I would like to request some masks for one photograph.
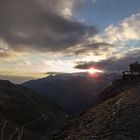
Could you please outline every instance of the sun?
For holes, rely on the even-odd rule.
[[[91,75],[93,75],[97,73],[101,73],[103,71],[98,69],[91,67],[93,68],[89,68],[88,71],[88,73]]]
[[[97,71],[93,68],[89,68],[88,72],[89,74],[93,74]]]

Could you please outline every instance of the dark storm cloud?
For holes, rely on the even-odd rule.
[[[123,57],[119,59],[115,58],[111,58],[104,60],[103,60],[99,62],[93,62],[95,61],[89,62],[77,62],[76,66],[75,67],[75,68],[80,69],[88,69],[93,66],[94,67],[105,70],[106,71],[112,72],[113,71],[119,71],[126,70],[128,68],[129,64],[134,62],[136,61],[140,62],[140,55],[139,57],[140,51],[136,51],[138,52],[134,52],[128,53]]]
[[[91,67],[95,67],[99,69],[102,69],[106,71],[118,71],[123,69],[126,68],[126,63],[124,66],[124,63],[119,62],[118,64],[118,60],[112,58],[110,59],[105,60],[98,62],[84,62],[86,63],[82,62],[75,66],[75,68],[80,69],[89,69]]]
[[[41,51],[48,51],[46,50],[55,51],[59,51],[69,47],[78,43],[84,41],[84,39],[91,35],[93,35],[98,31],[92,26],[88,26],[82,23],[66,18],[61,15],[59,11],[61,7],[62,0],[42,0],[0,0],[0,38],[1,38],[13,48],[11,49],[19,50],[28,49],[35,49]],[[44,6],[40,4],[40,1],[44,4]]]

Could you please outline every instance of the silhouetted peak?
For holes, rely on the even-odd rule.
[[[1,85],[5,86],[12,85],[12,83],[10,81],[6,80],[0,80],[0,86],[3,86]]]

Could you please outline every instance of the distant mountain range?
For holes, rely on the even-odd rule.
[[[86,74],[59,74],[51,76],[41,79],[27,82],[22,85],[16,85],[8,81],[0,80],[0,139],[3,140],[99,140],[121,140],[125,140],[129,139],[140,140],[140,126],[139,128],[140,120],[140,79],[138,76],[136,79],[127,81],[123,79],[112,80],[120,76],[114,73],[115,74],[103,74],[93,78]],[[74,116],[70,117],[63,112],[62,109],[67,113],[71,115],[74,114]],[[33,90],[31,90],[36,87],[36,91],[39,90],[39,94]],[[29,86],[31,89],[23,86]]]
[[[65,113],[70,115],[77,114],[84,111],[92,105],[95,105],[99,100],[101,95],[99,93],[106,87],[111,83],[113,77],[119,77],[115,74],[111,75],[103,74],[96,77],[91,77],[87,74],[83,73],[78,73],[74,74],[63,74],[51,75],[45,78],[37,80],[32,80],[22,84],[23,85],[16,85],[8,81],[4,80],[0,80],[0,134],[1,140],[52,140],[52,136],[64,126],[69,118]]]
[[[47,77],[42,79],[34,80],[29,81],[22,84],[24,86],[34,90],[40,94],[48,98],[48,97],[59,106],[60,106],[62,110],[68,114],[71,114],[83,111],[91,105],[95,104],[98,98],[100,92],[111,83],[112,79],[115,79],[119,75],[115,73],[111,74],[101,74],[96,77],[92,77],[88,75],[90,74],[84,73],[75,73],[73,74],[59,74],[51,75]]]
[[[45,135],[56,127],[60,125],[65,119],[65,114],[61,111],[59,107],[51,101],[49,99],[45,98],[45,100],[35,92],[25,87],[13,84],[11,82],[7,81],[0,80],[0,134],[1,140],[38,140],[44,135]]]

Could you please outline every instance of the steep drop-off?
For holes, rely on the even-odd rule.
[[[140,138],[140,85],[140,80],[138,79],[135,81],[129,82],[125,84],[125,83],[122,84],[115,89],[114,94],[113,91],[109,93],[109,95],[105,100],[105,96],[107,96],[107,88],[105,93],[104,91],[104,97],[102,94],[100,98],[102,102],[96,106],[89,109],[82,114],[75,117],[63,128],[62,132],[57,133],[54,135],[54,139],[57,140],[133,140],[139,140]],[[117,92],[115,91],[120,91],[121,92]]]

